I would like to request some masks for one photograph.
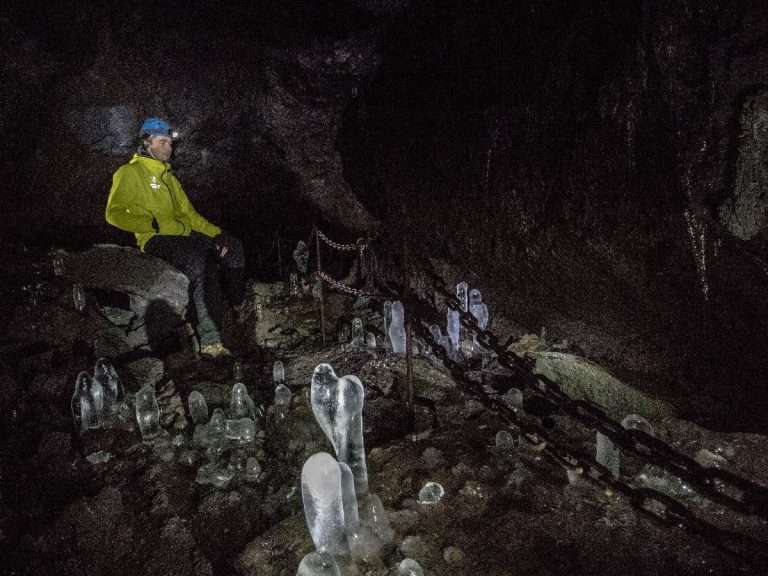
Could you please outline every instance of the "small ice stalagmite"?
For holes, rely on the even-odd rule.
[[[431,481],[424,484],[418,495],[418,502],[421,504],[435,504],[440,502],[444,495],[445,491],[442,485]]]
[[[406,350],[406,337],[404,311],[403,303],[399,301],[392,302],[391,310],[392,314],[391,322],[389,326],[389,336],[393,352],[403,354]]]
[[[137,393],[135,399],[135,410],[137,422],[143,439],[148,440],[152,439],[159,435],[161,430],[160,425],[160,411],[155,392],[155,386],[151,383],[146,383]]]
[[[370,349],[375,349],[377,346],[377,342],[375,334],[371,332],[367,332],[366,335],[365,339],[366,347]]]
[[[233,386],[230,399],[230,418],[234,419],[247,418],[256,419],[255,406],[253,401],[249,394],[245,385],[240,382],[236,382]]]
[[[623,428],[630,430],[638,430],[650,436],[655,436],[654,428],[648,420],[637,414],[629,414],[621,422]]]
[[[298,272],[302,274],[306,274],[308,265],[309,255],[309,250],[307,244],[303,240],[299,240],[294,250],[292,255],[297,267]]]
[[[204,424],[208,422],[209,416],[209,410],[204,397],[199,391],[194,390],[189,394],[188,401],[188,405],[190,416],[195,424]]]
[[[415,560],[410,558],[404,558],[398,566],[398,571],[397,576],[424,576],[423,570],[419,563]]]
[[[303,467],[301,476],[302,496],[306,522],[317,552],[330,554],[334,556],[349,556],[349,548],[347,540],[347,530],[344,509],[344,500],[342,492],[342,472],[336,460],[326,452],[319,452],[308,458]]]
[[[229,419],[225,420],[225,430],[224,434],[227,439],[235,441],[241,444],[245,444],[251,442],[255,439],[256,429],[254,420],[250,418],[241,418],[237,419]]]
[[[478,326],[481,330],[485,330],[487,327],[489,319],[489,313],[487,305],[482,300],[481,291],[475,288],[470,291],[469,296],[469,311],[476,320]],[[477,353],[479,350],[479,344],[477,341],[477,334],[473,332],[473,352]]]
[[[102,387],[104,395],[104,410],[105,414],[114,414],[119,408],[119,403],[125,396],[122,382],[115,368],[108,358],[102,357],[97,360],[94,367],[93,377]]]
[[[74,283],[72,289],[72,295],[73,305],[76,310],[81,313],[85,311],[87,303],[84,287],[78,283]]]
[[[460,315],[458,311],[449,308],[447,311],[447,332],[453,351],[458,351],[459,349],[461,328],[460,321]]]
[[[100,428],[103,424],[103,388],[86,372],[84,371],[79,373],[76,379],[75,390],[71,402],[71,406],[73,417],[81,432],[85,432],[90,429],[95,429]]]
[[[273,365],[273,382],[276,386],[285,383],[285,372],[284,363],[280,360],[276,360]]]
[[[278,422],[285,420],[289,411],[292,397],[292,392],[286,385],[281,383],[275,388],[274,407],[274,411],[275,417]]]
[[[456,285],[456,296],[459,301],[461,311],[465,312],[469,311],[468,303],[468,299],[469,287],[467,282],[463,281]]]
[[[363,439],[362,412],[365,395],[363,385],[356,376],[350,375],[338,379],[329,364],[320,364],[315,369],[312,380],[311,393],[312,410],[321,428],[332,444],[340,462],[348,464],[354,474],[356,491],[359,497],[368,493],[367,472]]]
[[[334,558],[329,553],[311,552],[304,556],[299,565],[296,576],[341,576],[341,571]]]
[[[389,337],[389,327],[391,323],[392,315],[392,302],[388,300],[383,303],[383,319],[384,323],[383,330],[385,341],[387,341]]]
[[[365,344],[365,333],[364,326],[362,321],[359,317],[355,317],[352,321],[351,342],[351,346],[354,348],[363,348]]]

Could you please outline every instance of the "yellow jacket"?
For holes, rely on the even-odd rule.
[[[178,180],[172,172],[170,164],[135,153],[129,163],[123,165],[115,172],[107,203],[105,216],[107,222],[116,227],[135,234],[138,246],[143,251],[147,241],[157,234],[188,236],[193,230],[211,237],[221,234],[221,229],[207,220],[196,212]],[[155,232],[152,225],[153,217],[156,221],[160,232]]]

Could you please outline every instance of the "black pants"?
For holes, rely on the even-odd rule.
[[[224,269],[224,284],[230,304],[235,305],[242,303],[244,296],[244,250],[240,240],[230,235],[227,236],[229,250],[223,258],[219,258],[214,239],[193,231],[190,236],[174,236],[156,235],[148,241],[144,248],[145,253],[161,258],[185,274],[189,278],[190,301],[194,307],[197,323],[197,333],[201,345],[221,343],[221,332],[224,308],[219,263]]]

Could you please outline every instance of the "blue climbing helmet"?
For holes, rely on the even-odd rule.
[[[174,136],[168,123],[160,118],[152,117],[145,120],[140,131],[140,137],[162,135],[172,137]]]

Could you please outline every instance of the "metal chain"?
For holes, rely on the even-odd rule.
[[[451,358],[443,347],[436,344],[429,330],[428,325],[419,312],[434,309],[431,304],[415,295],[407,302],[415,313],[416,321],[411,324],[418,335],[442,361],[456,381],[461,382],[488,405],[521,431],[521,437],[530,444],[539,448],[544,444],[542,452],[566,468],[581,467],[586,472],[585,477],[626,496],[637,509],[655,520],[667,525],[682,525],[690,531],[708,539],[717,547],[733,555],[746,556],[751,559],[765,560],[768,556],[765,543],[718,528],[698,518],[684,505],[668,496],[650,489],[632,487],[627,481],[614,478],[611,472],[592,458],[556,442],[551,433],[540,425],[530,421],[523,421],[516,411],[500,401],[489,396],[481,385],[468,377],[466,368]],[[494,335],[475,326],[487,342],[496,339]],[[459,301],[455,299],[456,309],[460,310]]]
[[[330,286],[342,292],[356,296],[361,295],[373,298],[382,298],[382,295],[368,292],[364,290],[354,288],[334,279],[326,273],[322,271],[314,271],[315,276]]]
[[[367,248],[367,244],[363,238],[359,238],[354,244],[342,244],[334,241],[327,237],[323,232],[316,228],[316,232],[319,238],[325,242],[330,247],[340,251],[356,251],[362,253]]]
[[[458,298],[443,288],[437,290],[442,293],[448,306],[460,314],[461,324],[475,334],[478,342],[484,347],[496,353],[500,364],[520,376],[524,384],[551,401],[582,423],[603,433],[624,450],[629,451],[654,464],[659,465],[694,485],[709,498],[738,512],[755,514],[768,520],[768,489],[725,470],[714,468],[704,468],[696,461],[674,450],[670,446],[654,437],[637,430],[627,430],[606,415],[600,407],[585,400],[574,400],[564,393],[557,383],[541,375],[533,374],[531,362],[522,359],[515,354],[501,348],[498,338],[488,330],[482,330],[471,313],[463,312]],[[742,498],[734,498],[728,494],[739,494]]]

